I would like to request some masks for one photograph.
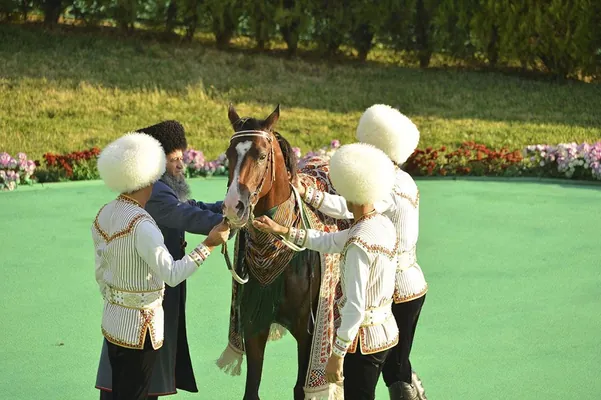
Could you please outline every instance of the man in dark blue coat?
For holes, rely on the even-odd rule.
[[[164,237],[165,245],[175,260],[183,258],[185,254],[185,232],[207,235],[213,227],[222,221],[222,202],[212,203],[204,203],[189,199],[190,190],[185,178],[185,165],[183,161],[183,152],[188,148],[183,126],[178,121],[165,121],[158,124],[138,130],[156,138],[162,145],[167,158],[166,172],[159,181],[154,184],[152,195],[145,208],[157,223]],[[173,394],[179,389],[191,392],[198,392],[191,361],[187,338],[185,313],[186,291],[186,280],[175,287],[166,286],[163,304],[165,319],[165,339],[163,347],[159,350],[150,385],[149,400],[162,396]],[[101,400],[111,400],[111,370],[106,345],[102,350],[96,385],[101,390]]]

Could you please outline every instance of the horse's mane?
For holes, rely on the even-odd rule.
[[[296,155],[293,150],[289,142],[278,132],[274,132],[275,137],[276,136],[284,157],[286,167],[292,178],[296,176],[297,172],[297,168],[298,162]]]
[[[278,132],[272,132],[277,139],[283,155],[286,167],[292,178],[296,177],[298,161],[290,143]],[[234,126],[239,125],[241,130],[261,130],[264,121],[258,120],[254,118],[246,117],[240,119]]]

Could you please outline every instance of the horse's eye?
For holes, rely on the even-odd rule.
[[[262,154],[261,156],[260,154],[259,161],[264,161],[267,157],[267,155],[266,154]]]

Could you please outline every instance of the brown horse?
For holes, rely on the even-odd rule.
[[[290,182],[296,173],[296,160],[288,142],[273,130],[279,116],[279,106],[265,119],[241,118],[230,104],[228,116],[234,130],[226,155],[229,163],[228,191],[224,203],[224,213],[232,228],[239,228],[238,237],[238,265],[233,268],[245,279],[235,279],[242,285],[237,285],[239,297],[239,324],[247,357],[247,372],[244,399],[250,400],[259,399],[259,391],[266,345],[272,324],[279,324],[287,328],[297,341],[298,372],[294,392],[294,400],[301,400],[305,397],[303,389],[308,367],[312,340],[313,318],[316,312],[321,280],[320,259],[318,253],[311,251],[296,252],[284,246],[279,239],[256,230],[250,223],[255,216],[268,215],[281,222],[298,226],[302,219],[300,199],[296,197]]]

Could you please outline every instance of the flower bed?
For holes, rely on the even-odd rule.
[[[14,190],[19,184],[32,184],[34,180],[32,179],[36,168],[36,163],[32,160],[28,160],[26,153],[18,153],[14,159],[9,153],[2,152],[0,155],[0,190]]]
[[[472,142],[466,142],[453,150],[443,146],[439,148],[417,149],[404,166],[405,170],[413,176],[486,176],[509,177],[541,177],[601,181],[601,142],[593,144],[584,144],[535,145],[529,146],[522,150],[511,150],[507,148],[491,149],[486,146]],[[0,153],[0,188],[4,190],[13,190],[20,184],[30,184],[34,182],[52,182],[68,180],[87,180],[100,178],[95,164],[101,149],[93,148],[88,150],[61,155],[49,153],[44,154],[43,162],[28,160],[24,153],[18,153],[15,159],[6,153]],[[188,177],[226,176],[228,172],[227,158],[224,153],[214,160],[207,160],[201,150],[189,149],[183,154]],[[313,157],[330,158],[340,146],[340,142],[334,139],[329,146],[303,154],[298,146],[293,149],[301,165]]]

